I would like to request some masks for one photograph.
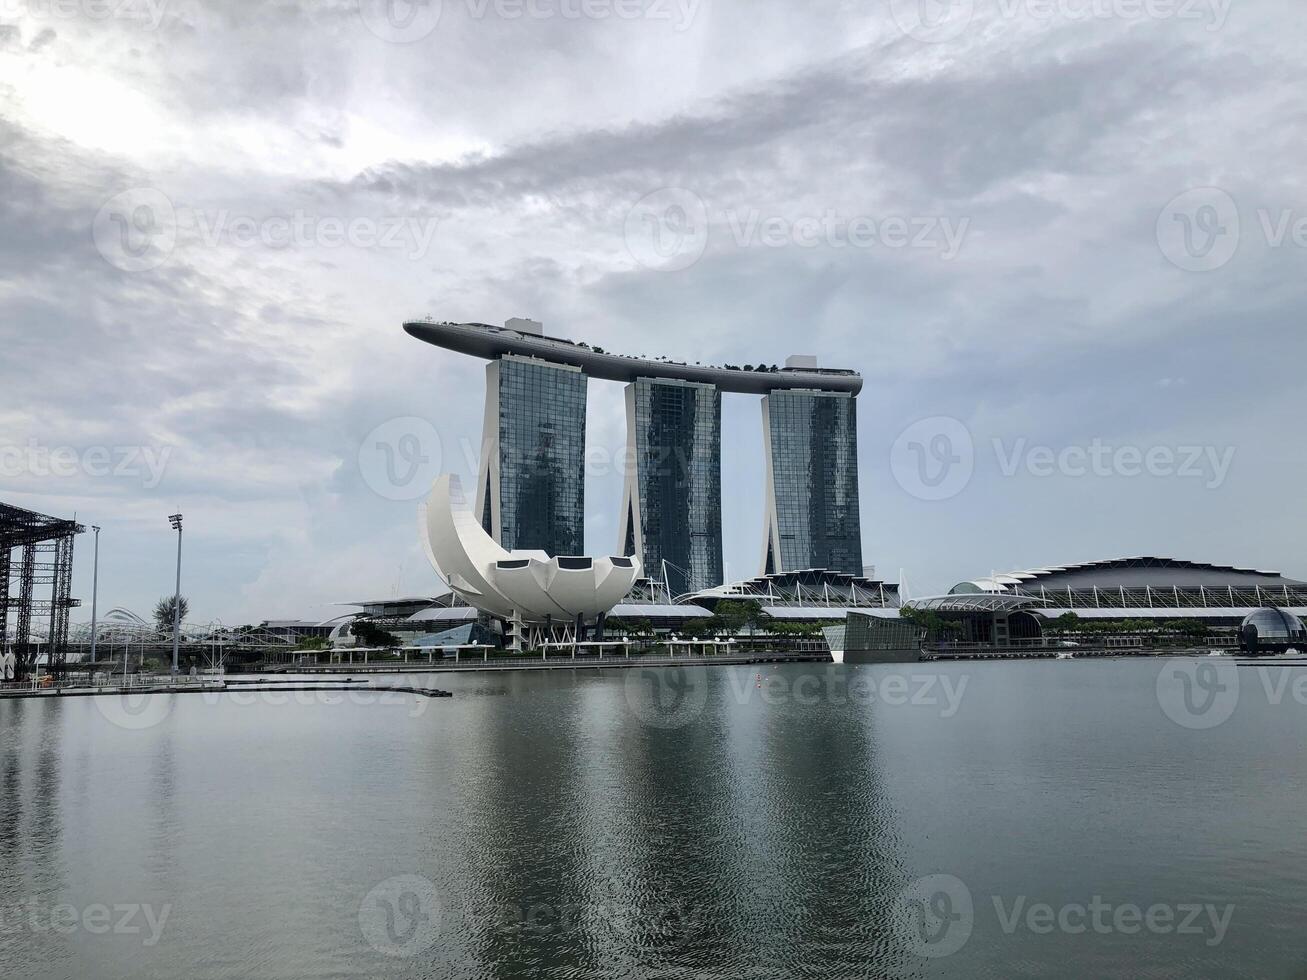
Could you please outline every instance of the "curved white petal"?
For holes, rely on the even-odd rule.
[[[469,510],[458,477],[447,474],[436,479],[427,502],[418,509],[424,547],[435,570],[463,600],[482,611],[507,620],[519,616],[523,621],[536,624],[569,621],[579,616],[589,621],[609,611],[626,595],[642,571],[638,557],[614,558],[550,557],[539,551],[507,552],[489,536]]]

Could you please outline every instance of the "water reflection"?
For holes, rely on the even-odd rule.
[[[969,682],[960,705],[840,697],[822,667],[711,669],[689,679],[697,686],[669,716],[637,710],[627,682],[641,670],[439,678],[456,696],[419,705],[182,697],[149,728],[115,726],[89,699],[0,703],[0,908],[19,900],[148,904],[171,909],[159,938],[0,928],[0,976],[374,977],[901,976],[1056,975],[1072,962],[1083,975],[1291,975],[1307,952],[1291,913],[1307,885],[1307,846],[1293,832],[1307,799],[1307,760],[1286,750],[1307,736],[1307,712],[1292,698],[1273,704],[1252,676],[1227,723],[1199,734],[1168,719],[1158,702],[1154,663],[912,665]],[[1216,949],[1175,936],[1040,934],[1000,929],[992,899],[1085,903],[1099,893],[1118,903],[1209,902],[1236,907],[1227,935]],[[956,875],[974,897],[975,926],[958,952],[928,961],[890,929],[900,892],[912,879]],[[817,697],[797,697],[794,677],[816,672]],[[844,669],[884,680],[889,667]]]
[[[768,705],[753,697],[752,672],[715,670],[694,678],[708,687],[705,709],[681,728],[646,725],[625,700],[622,678],[576,675],[574,681],[527,679],[512,698],[479,706],[499,716],[479,726],[478,772],[463,842],[470,862],[470,906],[462,909],[463,924],[477,940],[476,960],[500,975],[550,970],[581,976],[643,975],[697,976],[728,961],[742,974],[796,972],[844,975],[873,961],[888,965],[905,959],[894,951],[885,905],[903,884],[888,804],[877,783],[877,750],[865,718],[847,715],[830,725],[832,706]],[[854,772],[832,760],[857,758]]]

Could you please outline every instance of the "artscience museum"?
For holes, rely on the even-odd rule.
[[[602,641],[605,617],[630,590],[641,573],[641,562],[635,557],[552,556],[541,550],[506,550],[491,538],[469,509],[458,476],[444,475],[437,479],[429,497],[419,511],[421,536],[434,569],[460,599],[479,611],[508,623],[513,650],[557,637],[579,642],[589,636]]]

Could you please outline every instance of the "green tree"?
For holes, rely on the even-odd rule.
[[[174,620],[174,610],[177,603],[177,596],[167,596],[159,599],[154,608],[153,614],[157,629],[162,633],[172,634]],[[180,621],[185,622],[189,613],[189,602],[185,596],[180,596]]]
[[[717,630],[717,624],[713,618],[696,618],[688,620],[680,632],[687,637],[696,638],[705,638],[713,636]]]
[[[1186,637],[1196,639],[1203,638],[1210,634],[1210,629],[1205,623],[1192,618],[1165,621],[1163,628]]]
[[[1085,630],[1086,625],[1076,613],[1069,611],[1056,618],[1050,625],[1054,631],[1069,632],[1081,632]]]
[[[947,635],[951,636],[962,632],[964,628],[962,623],[956,620],[943,618],[937,611],[912,608],[900,608],[900,618],[913,623],[923,630],[928,638],[937,639]]]
[[[399,646],[399,639],[392,634],[382,629],[370,620],[362,619],[354,622],[351,626],[351,631],[361,645],[366,647],[383,648],[391,648]]]
[[[754,600],[723,600],[715,606],[713,619],[719,623],[721,629],[731,633],[738,633],[745,625],[755,629],[766,629],[771,617],[763,611],[761,604]]]

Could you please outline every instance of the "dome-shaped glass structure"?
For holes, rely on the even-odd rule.
[[[1243,620],[1242,628],[1246,629],[1250,626],[1256,627],[1259,638],[1263,640],[1298,639],[1304,635],[1304,624],[1297,616],[1285,610],[1273,607],[1257,609]]]
[[[1239,632],[1242,649],[1249,652],[1285,650],[1296,645],[1303,645],[1307,640],[1307,631],[1299,617],[1281,608],[1265,607],[1254,611],[1244,619]]]

